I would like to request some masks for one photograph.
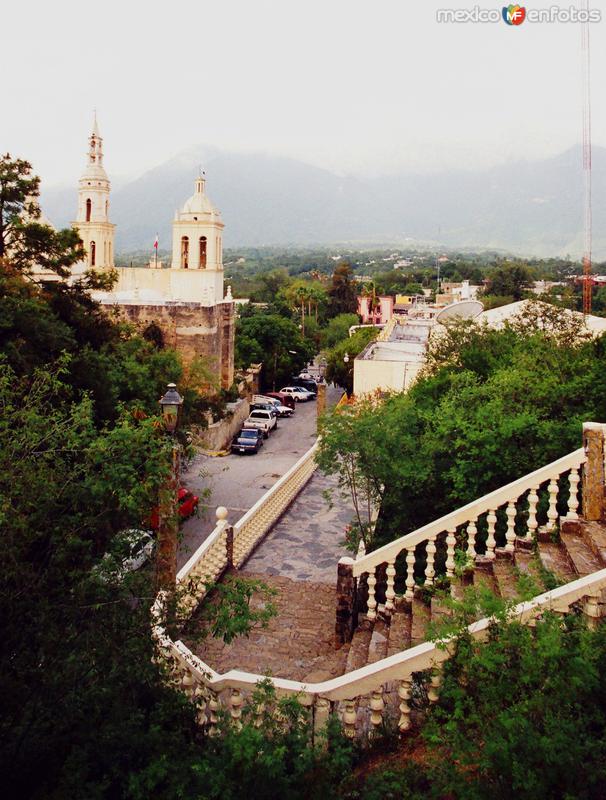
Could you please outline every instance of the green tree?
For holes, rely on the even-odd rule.
[[[378,332],[377,328],[362,328],[354,333],[354,335],[337,343],[334,347],[326,352],[327,365],[325,373],[325,377],[328,382],[332,382],[342,387],[350,396],[353,392],[354,362],[355,357],[377,336]]]
[[[450,326],[431,351],[428,371],[406,395],[395,393],[378,406],[362,407],[350,435],[344,436],[337,422],[327,418],[320,445],[329,455],[323,466],[329,471],[342,473],[344,463],[354,458],[372,485],[385,486],[377,531],[378,542],[398,537],[559,457],[578,446],[582,422],[591,419],[606,419],[604,363],[606,352],[603,340],[591,341],[579,334],[575,320],[569,320],[551,306],[557,327],[546,330],[544,317],[533,315],[499,331],[467,323]]]
[[[241,368],[247,367],[252,363],[264,363],[264,379],[267,385],[273,389],[278,389],[289,382],[292,375],[301,370],[313,356],[315,349],[313,343],[304,338],[296,323],[277,315],[260,313],[239,320],[236,331],[236,363]]]
[[[40,211],[36,199],[39,195],[39,178],[32,175],[31,163],[20,159],[12,159],[8,153],[0,158],[0,261],[7,258],[14,269],[27,273],[36,267],[50,270],[63,277],[69,276],[71,266],[84,258],[85,254],[81,240],[75,228],[56,231],[52,228],[38,222]]]
[[[348,338],[350,328],[355,325],[359,324],[359,318],[357,314],[341,314],[329,320],[322,332],[321,339],[321,344],[323,348],[332,348],[338,343]]]
[[[353,270],[350,263],[346,261],[342,261],[337,264],[332,277],[332,282],[328,290],[329,303],[331,316],[336,316],[346,313],[357,313],[357,295],[353,275]]]
[[[533,276],[530,268],[526,265],[513,262],[505,262],[504,264],[496,268],[489,274],[488,283],[486,289],[486,294],[491,295],[512,297],[514,301],[518,301],[522,299],[526,290],[530,288],[533,284]]]

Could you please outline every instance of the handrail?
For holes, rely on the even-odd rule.
[[[465,523],[477,518],[482,514],[496,509],[515,498],[519,498],[525,491],[538,487],[543,483],[571,469],[577,469],[586,461],[585,449],[580,448],[547,465],[455,510],[388,544],[357,559],[353,565],[353,574],[357,577],[376,568],[380,564],[394,561],[403,550],[412,548],[445,531],[452,530]]]
[[[319,440],[316,440],[310,449],[273,485],[234,525],[234,531],[235,535],[239,531],[255,516],[259,509],[263,507],[273,495],[277,493],[282,487],[300,468],[304,464],[315,455],[319,445]]]
[[[306,683],[279,678],[270,678],[271,682],[279,693],[297,695],[302,703],[309,703],[319,696],[330,701],[350,700],[368,694],[377,688],[389,682],[408,678],[411,674],[429,669],[449,658],[448,647],[441,643],[440,648],[433,642],[425,642],[416,646],[341,676],[319,683]],[[584,577],[516,605],[510,612],[508,616],[525,624],[544,611],[565,612],[574,603],[584,598],[597,596],[606,589],[606,568]],[[156,640],[193,675],[194,679],[203,684],[215,694],[227,689],[252,690],[259,682],[267,680],[267,676],[234,670],[219,674],[197,657],[179,640],[168,645],[164,631],[160,625],[155,625],[154,632]],[[483,638],[493,621],[493,618],[484,618],[468,626],[468,630],[474,638]],[[155,607],[157,617],[160,609]]]

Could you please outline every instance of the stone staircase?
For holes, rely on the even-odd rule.
[[[563,521],[561,531],[555,540],[545,533],[539,533],[535,547],[530,547],[527,541],[517,542],[513,555],[498,547],[493,561],[481,557],[477,560],[474,571],[466,578],[465,585],[488,588],[493,594],[508,601],[520,601],[520,577],[527,576],[536,588],[535,595],[606,568],[606,525],[598,522],[577,521]],[[383,604],[378,604],[376,619],[372,620],[362,613],[347,652],[344,672],[350,672],[388,657],[426,641],[430,622],[436,622],[449,611],[435,594],[429,598],[421,586],[417,586],[412,601],[396,596],[395,609],[390,615]],[[461,578],[455,577],[450,582],[452,596],[461,598],[465,587]]]

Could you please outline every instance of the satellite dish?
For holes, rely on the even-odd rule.
[[[475,319],[483,310],[482,302],[469,300],[455,303],[447,306],[436,315],[436,322],[442,324],[450,320],[457,319]]]

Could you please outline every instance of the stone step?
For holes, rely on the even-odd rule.
[[[514,565],[511,561],[503,559],[497,559],[493,566],[493,573],[499,595],[506,600],[515,600],[519,598],[518,579]]]
[[[602,563],[585,541],[581,533],[574,533],[563,529],[560,535],[561,543],[571,565],[578,576],[583,577],[598,571],[603,568]]]
[[[484,569],[475,571],[473,578],[474,578],[474,586],[479,588],[483,587],[487,588],[490,592],[496,596],[500,596],[498,583],[493,571],[497,561],[495,560],[492,564],[492,569],[489,571]],[[500,563],[506,563],[505,561]]]
[[[368,662],[369,647],[372,636],[372,625],[366,617],[362,617],[353,635],[346,661],[345,670],[346,673],[350,672],[365,666]]]
[[[419,598],[415,597],[412,602],[411,640],[410,646],[413,647],[425,641],[426,639],[426,632],[431,619],[431,613],[429,607],[422,602]]]
[[[540,541],[539,539],[538,544],[539,555],[544,568],[553,573],[557,579],[562,584],[567,583],[577,578],[577,575],[571,566],[565,551],[560,544],[550,541]]]
[[[387,655],[390,656],[403,651],[410,647],[411,639],[412,617],[410,609],[398,607],[392,616],[390,625]]]
[[[535,594],[541,594],[546,588],[542,573],[540,567],[537,555],[533,551],[521,550],[516,550],[514,558],[515,567],[523,574],[528,576],[532,580],[536,587]]]
[[[603,567],[606,567],[606,526],[598,522],[583,522],[581,526],[581,530],[584,540]]]
[[[377,618],[374,623],[371,637],[368,648],[368,652],[367,663],[375,663],[387,656],[388,644],[390,633],[389,624],[380,618]]]

